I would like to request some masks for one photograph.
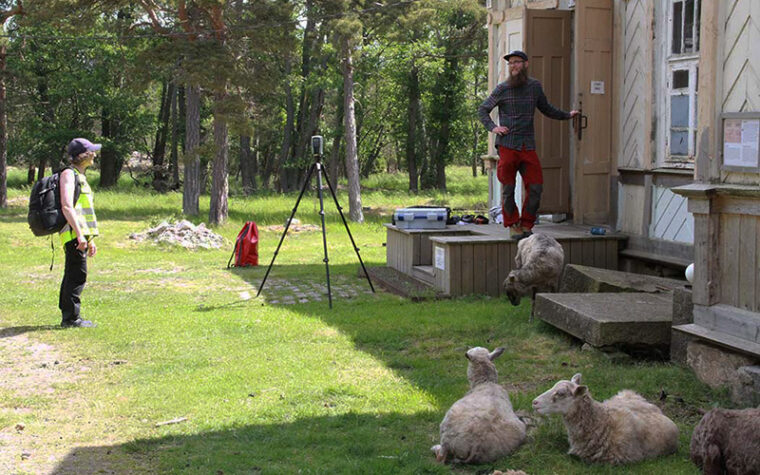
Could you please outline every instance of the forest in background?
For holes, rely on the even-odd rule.
[[[313,160],[309,147],[310,136],[321,135],[325,138],[325,167],[333,183],[344,177],[348,184],[350,219],[362,221],[359,179],[377,171],[402,172],[409,176],[409,190],[446,189],[445,167],[449,164],[467,164],[478,174],[479,156],[486,152],[486,134],[474,111],[487,92],[487,29],[483,0],[273,0],[123,1],[42,0],[36,1],[0,1],[5,27],[0,48],[0,206],[6,206],[6,166],[27,167],[29,183],[63,164],[65,146],[72,137],[84,136],[104,145],[99,160],[101,189],[115,185],[133,154],[151,163],[145,182],[158,191],[182,190],[184,214],[197,215],[199,194],[210,193],[209,224],[225,221],[230,183],[245,196],[262,189],[286,192],[299,189]]]

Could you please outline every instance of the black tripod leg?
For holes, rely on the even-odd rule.
[[[332,308],[331,288],[328,253],[326,241],[325,218],[322,187],[322,167],[321,163],[316,163],[317,173],[318,193],[320,205],[320,211],[322,231],[324,254],[324,261],[326,268],[326,274],[328,294],[329,308]]]
[[[299,204],[306,190],[316,164],[313,164],[309,169],[301,190],[290,217],[286,223],[285,228],[267,270],[258,290],[256,297],[260,295],[269,274],[288,230],[291,222],[295,215]]]
[[[342,208],[339,204],[335,193],[332,186],[326,173],[324,175],[325,181],[327,184],[333,199],[336,207],[339,213],[352,245],[366,277],[370,287],[373,293],[375,293],[375,290],[365,266],[362,259],[360,255],[359,249],[356,245],[344,215],[342,212]]]

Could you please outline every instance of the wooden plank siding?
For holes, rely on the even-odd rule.
[[[722,251],[720,270],[721,289],[720,292],[720,302],[726,304],[734,306],[738,306],[739,262],[740,230],[740,216],[732,214],[721,214],[720,230],[722,245]]]
[[[429,230],[400,230],[388,225],[387,238],[387,265],[412,276],[414,265],[434,266],[433,282],[436,288],[443,293],[453,296],[476,294],[495,296],[503,295],[503,282],[514,267],[518,244],[505,236],[503,227],[479,227],[484,233],[469,232],[465,229]],[[553,226],[545,229],[559,241],[565,253],[565,262],[612,269],[617,269],[619,244],[626,238],[621,235],[594,236],[588,232],[588,227],[580,228]],[[436,247],[443,253],[443,269],[436,265]]]
[[[741,215],[739,225],[740,228],[739,265],[737,270],[739,275],[738,302],[738,307],[743,309],[756,311],[757,307],[755,301],[755,281],[757,273],[756,260],[756,238],[757,218],[753,216]]]

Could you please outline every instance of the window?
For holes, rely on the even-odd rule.
[[[700,0],[672,0],[670,4],[669,19],[669,34],[667,78],[667,86],[669,101],[667,105],[668,117],[668,130],[666,136],[667,148],[666,161],[673,163],[691,163],[695,155],[698,79],[699,28]]]

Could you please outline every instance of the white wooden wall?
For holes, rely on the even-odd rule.
[[[760,1],[754,0],[737,0],[725,3],[725,34],[723,43],[724,53],[723,57],[722,100],[722,112],[735,112],[760,111]]]
[[[734,0],[729,2],[721,3],[722,36],[719,40],[722,48],[722,72],[717,83],[720,112],[760,112],[760,45],[760,0]],[[721,181],[729,183],[754,185],[758,183],[758,176],[754,173],[730,172],[722,171]]]
[[[669,188],[657,186],[652,186],[652,220],[650,226],[650,238],[661,239],[671,241],[677,241],[687,243],[693,243],[694,239],[694,219],[687,209],[687,199],[682,196],[674,194]]]
[[[629,0],[618,6],[622,8],[623,64],[623,82],[620,97],[620,142],[617,165],[628,168],[649,169],[651,162],[652,66],[653,47],[652,40],[652,24],[653,6],[650,0]]]

